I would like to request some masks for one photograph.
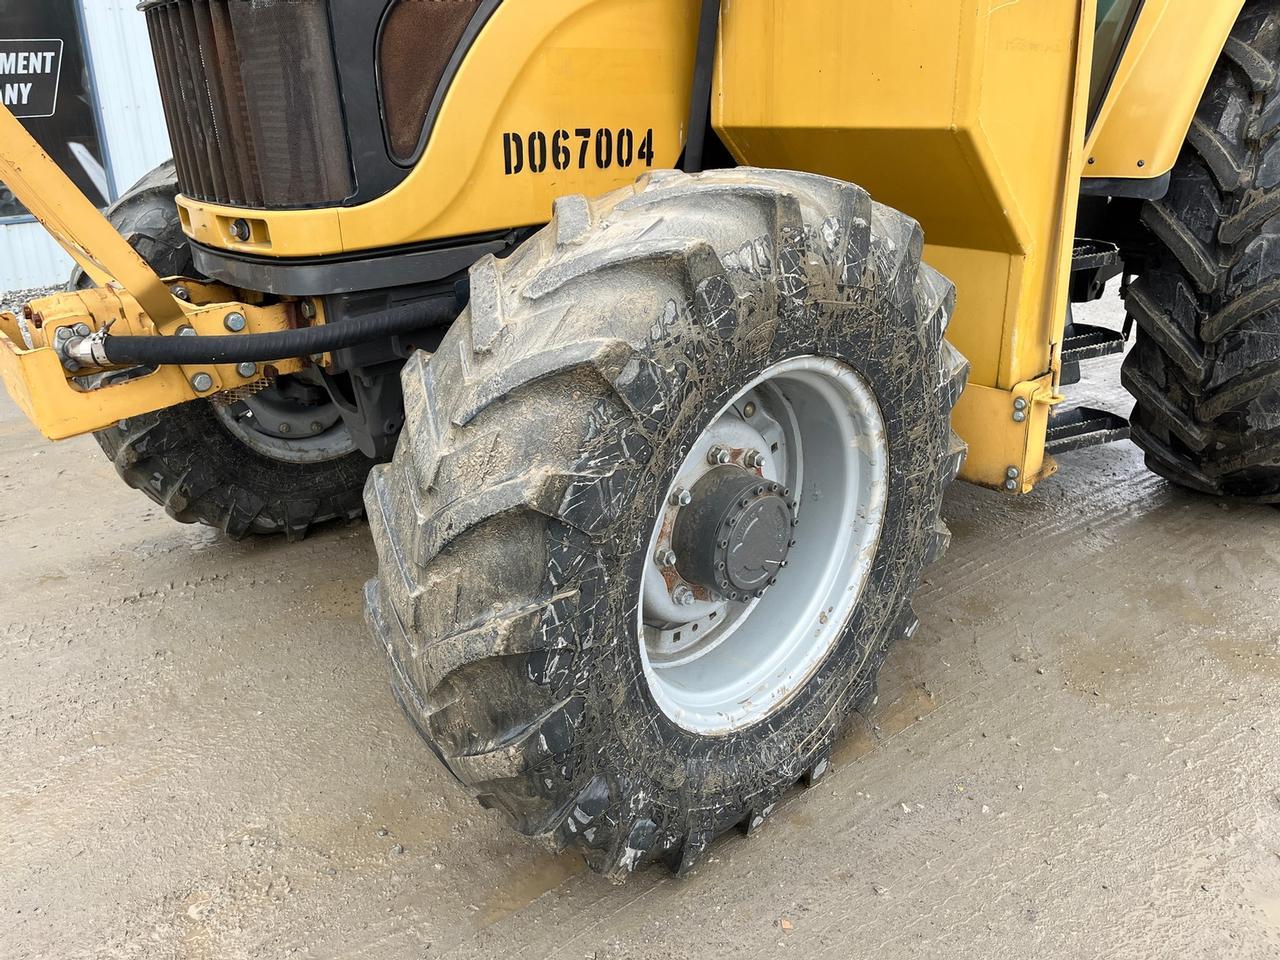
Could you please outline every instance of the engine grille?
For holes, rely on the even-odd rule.
[[[315,0],[149,0],[144,4],[160,88],[182,193],[203,201],[262,208],[323,206],[343,202],[353,191],[350,153],[345,132],[326,4]]]

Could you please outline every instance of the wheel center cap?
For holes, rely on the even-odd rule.
[[[683,578],[733,600],[745,600],[760,594],[772,584],[785,563],[793,541],[794,513],[788,501],[789,492],[777,484],[741,467],[726,464],[709,472],[693,487],[691,501],[678,515],[673,532],[673,545],[679,559],[677,569]]]

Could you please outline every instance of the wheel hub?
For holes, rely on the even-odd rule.
[[[788,701],[839,641],[869,576],[886,510],[888,463],[886,425],[873,392],[857,372],[839,360],[799,355],[767,368],[716,413],[689,446],[664,495],[650,537],[641,580],[638,622],[645,676],[656,703],[678,725],[701,734],[725,734],[759,721]]]
[[[751,471],[735,465],[716,466],[693,487],[691,502],[680,511],[673,530],[673,545],[678,559],[677,570],[685,580],[731,600],[740,601],[759,596],[775,581],[779,570],[784,567],[791,547],[795,513],[786,496],[791,492]]]

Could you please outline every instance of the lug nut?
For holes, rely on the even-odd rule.
[[[237,373],[242,377],[246,378],[251,378],[255,376],[257,372],[257,363],[245,361],[237,365]]]
[[[291,426],[288,422],[283,422],[278,425],[278,429],[279,433],[283,434],[287,434],[291,433]]]
[[[762,468],[765,463],[765,457],[759,451],[751,450],[744,457],[743,461],[745,466],[750,469],[755,469]]]
[[[213,378],[207,373],[201,372],[194,375],[190,380],[191,385],[197,392],[202,393],[209,391],[213,385]]]
[[[224,319],[224,325],[227,330],[231,332],[236,333],[243,331],[246,326],[246,319],[242,313],[238,312],[230,312]]]
[[[714,465],[723,465],[727,464],[731,461],[732,456],[728,449],[719,445],[715,445],[708,452],[707,459],[709,464]]]
[[[682,507],[687,506],[691,503],[692,495],[690,491],[684,488],[676,488],[672,493],[669,500],[671,506],[678,507]]]
[[[322,423],[318,421],[313,421],[310,425],[312,432],[317,434],[323,432],[324,427]]]
[[[681,585],[676,587],[672,594],[672,598],[674,602],[681,606],[689,606],[695,603],[696,599],[692,591],[687,586]]]
[[[677,561],[677,556],[674,551],[669,548],[661,548],[655,554],[655,560],[661,567],[674,567]]]

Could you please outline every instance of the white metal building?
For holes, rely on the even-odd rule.
[[[102,163],[97,179],[112,200],[171,154],[143,13],[136,9],[136,0],[65,0],[61,5],[45,0],[0,0],[0,51],[5,41],[20,50],[38,24],[42,26],[52,17],[60,38],[80,39],[87,68],[89,108],[96,116]],[[30,216],[0,217],[0,291],[53,285],[67,279],[73,262]],[[64,75],[61,88],[53,85],[60,109],[68,99],[68,83]],[[23,18],[34,9],[37,19]],[[6,78],[0,74],[0,93]]]

